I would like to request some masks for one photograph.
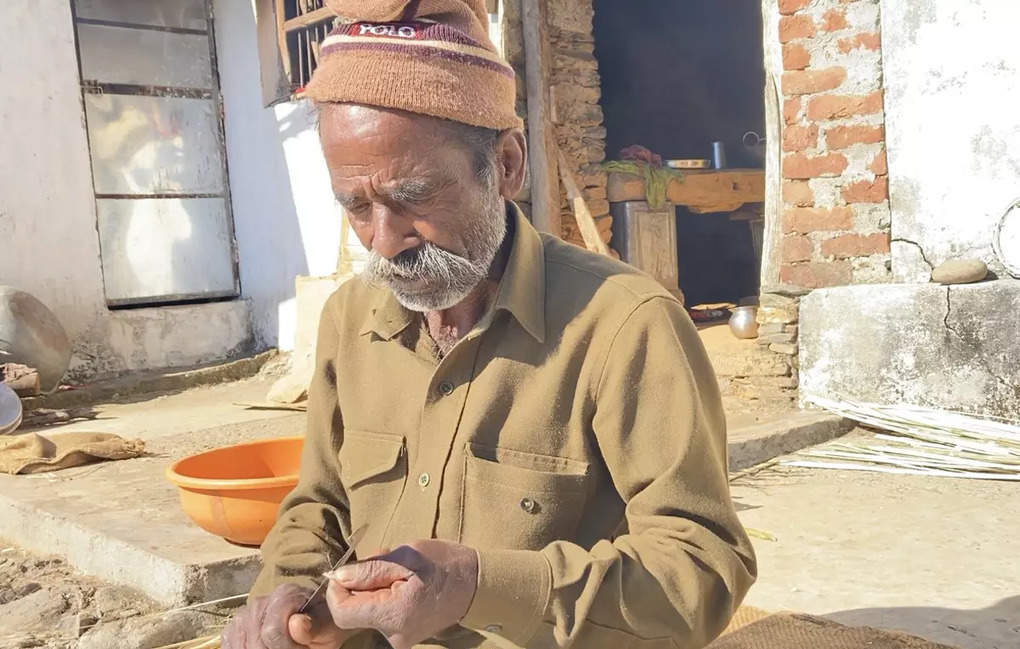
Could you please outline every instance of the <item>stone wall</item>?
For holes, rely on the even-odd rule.
[[[607,175],[600,165],[606,158],[605,144],[606,136],[601,105],[601,84],[596,59],[594,55],[593,8],[591,0],[555,0],[548,3],[548,17],[552,59],[550,85],[552,117],[558,143],[568,161],[604,241],[609,242],[611,237],[610,205],[607,199]],[[564,195],[560,210],[565,240],[584,245],[572,211]]]
[[[600,101],[601,95],[598,65],[594,55],[593,8],[591,0],[556,0],[548,2],[547,27],[550,40],[550,68],[549,72],[551,120],[554,126],[557,141],[571,165],[571,169],[604,240],[609,242],[611,235],[610,207],[607,198],[607,175],[600,165],[606,159],[605,148],[606,133]],[[524,43],[520,0],[502,0],[504,53],[518,75],[518,115],[527,116]],[[561,187],[561,207],[562,237],[569,242],[584,246],[571,208]],[[522,198],[527,209],[530,197],[526,194]]]

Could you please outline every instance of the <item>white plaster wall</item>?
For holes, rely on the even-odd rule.
[[[882,0],[882,45],[886,95],[885,103],[893,236],[893,273],[897,282],[927,282],[931,267],[953,257],[966,256],[983,259],[1002,275],[991,249],[992,231],[1011,200],[1020,194],[1020,110],[1016,109],[1020,92],[1020,55],[1017,50],[1016,28],[1020,23],[1020,4],[1011,0]]]
[[[246,304],[239,301],[196,306],[110,311],[105,306],[88,145],[84,125],[69,0],[4,0],[0,5],[0,41],[5,46],[0,61],[0,190],[0,282],[33,293],[53,310],[71,337],[75,353],[71,364],[72,378],[80,379],[127,370],[191,365],[225,358],[244,348],[251,336]]]
[[[92,325],[104,303],[88,146],[83,122],[77,63],[69,3],[63,0],[7,0],[0,8],[0,42],[4,42],[4,52],[0,59],[0,125],[0,241],[5,252],[0,257],[0,282],[31,292],[54,310],[72,338],[80,336]]]
[[[317,135],[315,110],[308,101],[287,102],[270,108],[263,108],[253,0],[215,0],[216,34],[221,87],[224,98],[227,146],[235,225],[240,258],[242,293],[251,301],[254,331],[262,343],[292,350],[296,327],[295,276],[328,276],[336,271],[340,245],[341,213],[334,200]],[[349,248],[355,257],[362,255],[352,235]]]

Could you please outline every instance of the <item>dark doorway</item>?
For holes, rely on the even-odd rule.
[[[595,0],[595,54],[599,62],[609,159],[614,159],[622,148],[635,144],[643,145],[667,159],[711,159],[712,142],[723,141],[730,168],[764,168],[764,146],[746,146],[744,137],[749,131],[764,136],[765,118],[761,0],[728,0],[720,2],[681,0]],[[678,206],[677,228],[679,283],[689,303],[737,301],[758,293],[761,219],[747,220],[747,211],[761,210],[761,205],[745,204],[738,220],[731,220],[731,214],[694,214]]]

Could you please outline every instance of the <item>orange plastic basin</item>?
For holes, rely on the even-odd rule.
[[[205,530],[238,544],[256,546],[262,543],[275,521],[281,500],[297,485],[303,436],[265,440],[220,448],[178,460],[166,470],[166,478],[178,487],[182,507],[195,523]]]

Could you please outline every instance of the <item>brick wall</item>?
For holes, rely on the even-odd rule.
[[[782,47],[782,72],[780,82],[783,103],[782,172],[782,240],[780,248],[780,284],[806,289],[837,285],[889,281],[890,223],[885,145],[878,0],[777,0],[779,13],[778,34]]]
[[[778,284],[762,286],[758,342],[788,362],[793,386],[798,376],[799,298],[811,289],[829,286],[890,281],[890,216],[885,145],[879,0],[766,0],[766,11],[779,11],[777,35],[782,48],[779,81],[782,115],[780,225],[778,229]]]

